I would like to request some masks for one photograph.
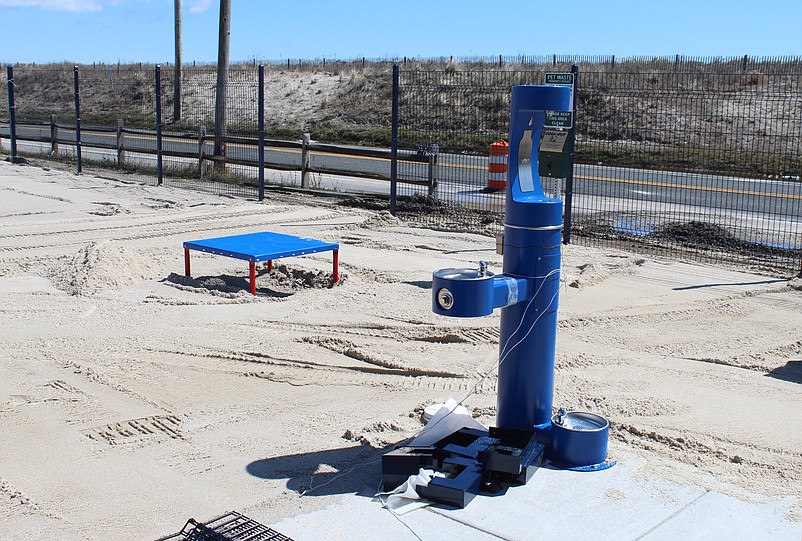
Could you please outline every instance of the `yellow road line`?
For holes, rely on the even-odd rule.
[[[475,165],[457,164],[445,162],[438,165],[449,167],[461,168],[466,169],[471,169],[488,170],[487,166],[479,165]]]
[[[698,186],[656,181],[647,181],[631,179],[602,177],[579,175],[574,179],[630,184],[636,184],[642,186],[677,188],[691,190],[742,195],[749,195],[761,197],[773,197],[797,200],[802,200],[802,195],[768,193],[749,190],[740,190],[736,189],[705,186]],[[467,169],[485,170],[487,166],[479,165],[473,165],[444,162],[439,166]],[[299,153],[299,149],[272,148],[270,152]],[[386,161],[386,158],[352,156],[351,159],[358,159]],[[327,156],[342,157],[342,155],[328,152],[314,152],[314,154]],[[177,142],[185,142],[189,140],[164,137],[164,141]],[[152,136],[131,135],[127,137],[138,139],[153,139]],[[117,137],[113,134],[92,133],[96,136],[107,137]],[[251,147],[253,146],[236,143],[230,145],[236,147]]]
[[[791,199],[802,200],[802,195],[786,194],[770,193],[748,190],[744,190],[707,186],[697,186],[665,182],[615,178],[588,176],[577,176],[575,179],[633,184],[645,186],[676,188],[691,190],[742,195],[750,195],[762,197],[773,197]]]

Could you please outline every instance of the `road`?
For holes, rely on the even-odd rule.
[[[733,213],[757,214],[795,221],[802,221],[802,184],[797,179],[781,180],[754,179],[712,175],[579,164],[574,169],[574,201],[583,208],[582,200],[614,200],[617,211],[657,205],[712,208]],[[492,208],[500,208],[498,197],[484,192],[487,182],[487,157],[452,154],[439,154],[436,174],[438,181],[437,196],[443,199],[465,202],[474,207],[485,201]],[[390,161],[382,158],[346,156],[325,152],[310,152],[310,165],[317,168],[390,177]],[[336,183],[335,189],[388,193],[390,188],[386,181],[355,180],[340,176],[321,175],[317,178],[321,188],[326,188],[325,183]],[[283,168],[300,168],[300,150],[269,147],[265,152],[265,163]],[[197,137],[185,138],[166,133],[163,139],[163,150],[198,154]],[[116,145],[116,133],[96,132],[86,129],[81,132],[85,156],[92,144]],[[154,136],[126,134],[123,143],[128,152],[155,149]],[[228,157],[257,162],[258,149],[253,145],[228,143],[227,147]],[[400,161],[398,174],[404,178],[422,180],[427,179],[427,164]],[[50,128],[19,126],[18,137],[50,137]],[[555,194],[560,189],[552,179],[544,179],[544,189]],[[62,130],[60,137],[74,140],[74,130]],[[421,192],[420,188],[407,186],[402,193]],[[204,144],[204,153],[213,153],[212,142]],[[8,136],[8,127],[0,128],[0,135]],[[175,163],[176,158],[165,157],[165,163]]]

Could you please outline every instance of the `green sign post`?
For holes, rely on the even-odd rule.
[[[569,129],[562,152],[551,152],[541,147],[542,160],[545,169],[540,172],[541,176],[555,176],[565,175],[565,205],[563,239],[564,244],[570,244],[572,199],[573,191],[573,174],[575,139],[574,117],[577,111],[576,94],[578,67],[573,65],[570,73],[545,73],[545,81],[546,85],[557,85],[568,86],[571,90],[571,112],[565,111],[546,111],[546,116],[544,128],[560,128],[560,132]],[[548,134],[548,130],[543,130],[549,139],[554,138],[552,134]]]

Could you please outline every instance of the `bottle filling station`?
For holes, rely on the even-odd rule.
[[[425,467],[441,473],[442,477],[434,477],[426,487],[416,487],[420,497],[463,508],[478,492],[498,490],[498,485],[525,484],[544,460],[559,468],[593,471],[609,468],[613,463],[606,461],[609,425],[604,417],[591,413],[561,409],[553,413],[554,364],[560,279],[563,201],[545,196],[540,177],[565,177],[568,161],[565,142],[568,131],[544,128],[548,116],[571,111],[571,89],[565,86],[524,85],[512,87],[509,160],[504,229],[499,249],[503,256],[503,273],[494,275],[482,261],[477,268],[446,268],[433,272],[432,309],[437,314],[453,317],[477,317],[490,315],[495,308],[501,309],[498,373],[497,426],[485,431],[466,427],[427,447],[402,447],[383,455],[382,470],[385,489],[397,486]]]

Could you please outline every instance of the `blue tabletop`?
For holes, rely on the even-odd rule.
[[[259,232],[247,234],[189,241],[183,243],[184,248],[256,262],[264,261],[339,249],[339,243],[332,243],[310,238],[306,238],[270,232]]]

